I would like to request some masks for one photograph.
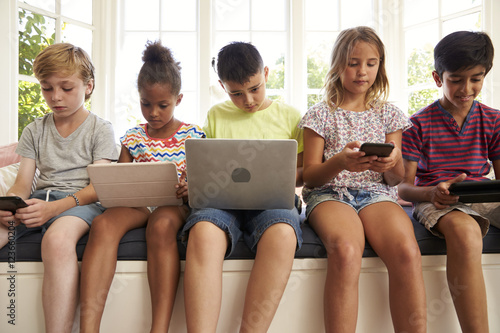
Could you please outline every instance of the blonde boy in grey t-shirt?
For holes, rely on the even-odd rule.
[[[105,209],[97,202],[97,197],[86,172],[87,165],[94,163],[108,163],[117,158],[112,127],[110,123],[99,118],[85,109],[84,103],[90,96],[94,87],[94,68],[87,54],[81,49],[70,44],[55,44],[48,47],[37,56],[34,62],[34,72],[41,85],[43,95],[52,112],[28,125],[23,132],[17,150],[21,160],[17,179],[6,195],[22,197],[29,207],[17,209],[14,215],[7,211],[0,211],[0,249],[7,243],[9,232],[16,232],[16,238],[28,230],[38,228],[46,231],[42,240],[41,250],[44,267],[44,279],[42,289],[42,301],[45,319],[46,332],[70,332],[72,327],[77,304],[79,273],[76,251],[76,243],[87,232],[94,217],[102,213]],[[37,168],[40,172],[35,192],[31,194],[32,184]]]

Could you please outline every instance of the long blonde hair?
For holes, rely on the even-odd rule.
[[[379,53],[380,59],[379,67],[376,78],[372,86],[368,89],[365,99],[365,104],[367,107],[376,103],[385,103],[389,92],[389,85],[385,67],[385,50],[382,42],[376,33],[371,27],[360,26],[344,30],[339,34],[332,50],[331,63],[330,69],[327,74],[325,80],[323,100],[333,111],[344,101],[344,88],[340,78],[348,66],[350,57],[356,44],[361,41],[374,45]]]

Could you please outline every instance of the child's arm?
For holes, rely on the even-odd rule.
[[[188,186],[186,180],[187,174],[185,169],[183,170],[182,171],[181,176],[179,179],[179,183],[175,185],[176,189],[177,198],[182,198],[184,203],[188,203]]]
[[[384,181],[390,186],[396,186],[403,180],[405,176],[405,172],[401,149],[400,150],[402,139],[402,130],[397,131],[386,135],[386,143],[391,143],[395,146],[391,153],[389,157],[381,157],[374,161],[373,160],[373,165],[370,169],[373,171],[383,173]]]
[[[354,151],[354,148],[359,148],[361,144],[359,141],[351,142],[346,145],[343,150],[324,162],[323,160],[324,146],[324,139],[310,128],[304,128],[304,159],[303,176],[304,184],[310,187],[315,187],[323,185],[338,175],[341,171],[346,170],[353,172],[360,172],[368,170],[376,156],[363,156],[364,152]]]
[[[457,202],[460,197],[451,195],[448,189],[452,183],[460,182],[466,179],[466,174],[462,174],[456,178],[443,182],[442,182],[435,186],[418,186],[414,185],[418,162],[404,159],[405,173],[405,177],[402,183],[398,187],[400,197],[404,200],[412,202],[432,202],[436,208],[441,209],[448,207],[449,205]]]
[[[296,187],[299,187],[303,185],[303,157],[304,153],[302,152],[297,155],[297,162],[296,181]]]
[[[78,205],[82,206],[96,202],[98,199],[92,184],[89,185],[75,193],[74,194],[78,200],[70,196],[54,201],[49,202],[38,199],[30,199],[26,200],[28,207],[17,210],[15,217],[30,228],[40,226],[53,217],[58,215],[69,209]],[[94,161],[94,164],[107,163],[111,163],[111,161],[106,159]]]
[[[133,161],[133,158],[128,149],[123,144],[121,147],[120,155],[118,161],[118,163],[129,163]]]
[[[23,199],[27,199],[30,195],[36,171],[36,163],[34,159],[27,158],[25,157],[21,157],[19,168],[15,181],[13,185],[7,192],[7,196],[18,196]]]
[[[495,179],[500,180],[500,160],[496,160],[492,162],[495,175]]]
[[[36,164],[35,160],[23,157],[21,157],[19,168],[15,181],[12,187],[7,191],[6,196],[18,196],[26,200],[30,195],[33,182],[36,170]],[[14,220],[14,215],[9,211],[0,211],[0,223],[8,227],[10,221]]]

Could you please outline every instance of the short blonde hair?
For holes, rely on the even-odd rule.
[[[334,111],[344,100],[344,88],[340,78],[348,66],[350,57],[356,44],[361,41],[371,44],[377,49],[380,59],[379,67],[374,84],[368,89],[364,105],[368,106],[378,101],[382,103],[386,101],[389,91],[389,85],[385,67],[385,50],[382,42],[376,33],[371,27],[360,26],[344,30],[340,33],[333,47],[331,59],[331,65],[325,80],[323,101]]]
[[[55,74],[69,75],[78,74],[86,86],[92,79],[93,83],[93,87],[91,92],[85,95],[85,99],[88,100],[93,92],[95,85],[94,73],[95,69],[88,54],[82,49],[69,43],[59,43],[50,45],[40,52],[35,59],[33,65],[34,76],[40,81],[41,81]]]

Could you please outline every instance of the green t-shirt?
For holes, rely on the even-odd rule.
[[[292,106],[279,102],[273,101],[269,107],[263,110],[252,113],[248,113],[236,107],[232,101],[228,100],[212,107],[208,112],[205,124],[203,128],[208,138],[254,139],[295,139],[298,143],[298,153],[303,152],[303,140],[302,129],[298,128],[298,124],[302,117],[299,111]]]

